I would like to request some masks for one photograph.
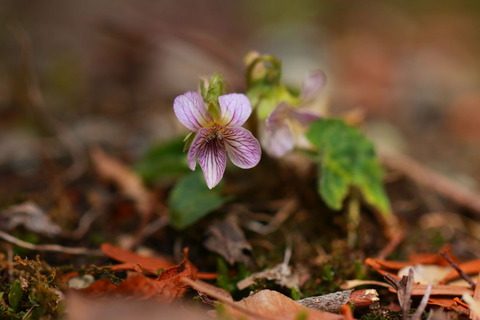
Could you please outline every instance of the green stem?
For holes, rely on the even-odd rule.
[[[347,242],[349,247],[352,248],[356,245],[357,241],[358,228],[360,223],[360,201],[361,201],[359,192],[355,189],[352,189],[348,202],[347,221],[347,229],[348,235]]]

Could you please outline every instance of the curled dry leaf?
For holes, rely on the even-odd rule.
[[[197,268],[187,259],[188,250],[184,248],[183,260],[179,265],[171,267],[163,271],[158,278],[151,278],[139,273],[131,275],[118,285],[114,285],[107,279],[101,279],[94,282],[88,287],[77,291],[90,296],[117,295],[126,296],[132,296],[144,299],[152,298],[164,301],[170,301],[175,298],[183,295],[188,287],[181,279],[186,278],[196,281],[197,275]]]
[[[303,315],[305,315],[304,319],[315,320],[339,320],[344,318],[342,316],[331,313],[308,308],[300,304],[278,292],[270,290],[262,290],[253,295],[235,303],[235,304],[226,305],[228,314],[234,317],[246,316],[246,319],[261,319],[290,320],[299,318]],[[244,313],[241,309],[246,309],[256,314],[249,315]]]
[[[148,216],[153,211],[154,201],[152,194],[147,190],[139,176],[127,166],[118,160],[108,155],[99,149],[92,149],[90,153],[92,161],[98,175],[103,179],[116,185],[123,194],[134,201],[137,211],[143,216]]]
[[[208,237],[204,244],[206,248],[221,255],[231,265],[237,262],[243,263],[250,267],[253,263],[250,253],[252,249],[251,246],[246,239],[242,230],[239,226],[237,216],[233,214],[229,214],[225,220],[217,222],[211,225],[207,230]]]
[[[39,234],[42,234],[51,237],[60,234],[62,230],[61,227],[54,223],[44,211],[38,205],[31,201],[12,206],[0,212],[0,229],[7,230],[12,230],[20,226],[22,226],[29,231]]]
[[[413,270],[414,277],[415,279],[415,283],[424,284],[437,284],[450,272],[452,268],[447,266],[431,265],[418,264],[418,265],[403,268],[398,271],[398,276],[404,276],[408,274],[408,270]]]
[[[298,319],[296,318],[315,320],[317,319],[336,320],[342,320],[343,317],[335,314],[309,308],[302,305],[278,292],[270,290],[263,290],[240,301],[235,302],[229,295],[225,296],[222,292],[218,292],[215,288],[200,281],[193,281],[189,279],[181,279],[187,284],[200,293],[211,297],[224,304],[226,308],[225,315],[227,317],[256,320],[269,320]],[[302,318],[300,316],[306,316]]]
[[[285,254],[284,261],[270,269],[255,273],[237,283],[237,287],[242,290],[248,287],[254,283],[256,279],[265,279],[274,281],[278,284],[290,288],[294,288],[298,290],[299,287],[309,276],[301,265],[297,266],[296,270],[292,271],[289,265],[290,258],[292,253],[291,248],[287,248]]]
[[[165,257],[148,257],[140,255],[135,253],[112,245],[108,243],[102,243],[101,248],[102,252],[111,259],[125,263],[121,265],[126,269],[123,270],[133,270],[137,267],[139,267],[145,272],[153,274],[157,274],[159,269],[165,269],[173,267],[175,264],[169,259]],[[117,270],[120,270],[122,268],[117,266]]]

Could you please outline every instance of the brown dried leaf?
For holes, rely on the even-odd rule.
[[[165,257],[147,257],[139,255],[135,253],[112,245],[104,242],[101,246],[101,249],[104,254],[110,258],[124,263],[125,270],[131,270],[138,266],[143,270],[150,273],[155,274],[157,273],[159,269],[165,269],[173,267],[174,263],[169,259]]]
[[[61,233],[62,229],[50,219],[43,209],[41,209],[38,205],[31,201],[28,201],[17,205],[14,205],[0,212],[0,229],[7,230],[13,230],[19,226],[23,226],[26,229],[32,232],[49,236],[54,236]]]
[[[264,319],[287,320],[297,319],[300,315],[304,314],[306,315],[305,319],[314,320],[339,320],[344,318],[342,316],[327,312],[317,310],[305,307],[291,299],[278,292],[270,290],[262,290],[253,295],[246,298],[231,305],[226,305],[227,311],[228,314],[234,317],[245,317],[245,319]],[[247,310],[254,314],[246,314],[243,310]]]
[[[127,166],[118,160],[108,155],[101,150],[97,148],[96,149],[92,149],[90,153],[93,164],[98,174],[102,179],[114,183],[125,196],[133,200],[138,211],[143,216],[148,216],[153,211],[154,201],[152,194],[147,190],[139,176]]]
[[[433,296],[460,296],[464,294],[464,293],[473,294],[473,290],[465,287],[454,286],[450,285],[432,285],[431,294]],[[428,285],[413,285],[412,296],[424,296]],[[394,292],[396,291],[391,289],[390,291]]]
[[[248,266],[253,265],[252,257],[245,253],[250,253],[252,249],[251,246],[246,239],[242,230],[239,226],[237,216],[233,214],[229,214],[225,220],[217,222],[211,225],[207,230],[208,237],[204,244],[206,248],[221,255],[230,264],[237,262],[243,263]]]
[[[122,283],[117,286],[112,284],[108,279],[101,279],[94,282],[88,287],[77,291],[91,296],[112,295],[133,296],[144,299],[155,298],[164,301],[170,301],[176,297],[182,296],[188,287],[181,278],[187,278],[195,281],[197,277],[197,268],[187,259],[188,249],[184,249],[183,260],[179,265],[167,269],[156,279],[147,277],[140,273],[133,274],[125,279]]]

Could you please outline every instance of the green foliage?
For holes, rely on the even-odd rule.
[[[136,163],[134,169],[146,182],[151,183],[161,180],[178,178],[184,175],[190,171],[188,168],[185,155],[182,150],[184,143],[182,138],[177,138],[153,147]]]
[[[240,280],[244,279],[249,276],[249,273],[243,264],[238,264],[238,272],[234,275],[229,274],[229,269],[225,260],[221,258],[217,258],[217,285],[221,288],[227,291],[231,294],[234,295],[239,292],[237,284]]]
[[[212,211],[218,208],[225,203],[227,199],[220,194],[221,185],[212,190],[208,189],[203,179],[201,171],[197,171],[189,174],[179,180],[171,192],[168,201],[170,211],[171,225],[178,229],[182,229],[189,226]]]
[[[15,313],[17,310],[17,308],[23,295],[23,289],[22,291],[20,280],[16,279],[17,280],[14,280],[11,286],[10,291],[8,294],[8,300],[11,308]]]
[[[11,283],[4,282],[0,284],[0,320],[12,320],[29,319],[33,320],[40,319],[55,319],[59,317],[61,310],[60,300],[58,294],[58,286],[55,282],[56,274],[55,270],[39,260],[34,260],[22,259],[17,256],[14,260],[12,272],[16,279]]]
[[[373,144],[357,129],[338,119],[321,119],[311,124],[307,136],[311,143],[320,150],[319,187],[319,192],[322,198],[329,207],[336,210],[341,209],[343,201],[349,193],[351,187],[356,187],[361,193],[366,203],[377,209],[387,216],[391,211],[389,201],[382,183],[383,171],[376,156]]]
[[[303,310],[299,312],[296,317],[296,320],[307,320],[308,318],[308,312],[305,310]]]

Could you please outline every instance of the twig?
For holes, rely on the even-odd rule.
[[[246,227],[250,230],[258,233],[262,235],[266,235],[271,233],[278,229],[295,211],[298,207],[296,200],[288,200],[283,203],[283,205],[277,212],[274,216],[268,223],[266,226],[256,221],[251,220],[246,223]]]
[[[476,286],[474,292],[473,299],[478,303],[480,300],[480,272],[477,277],[477,281]],[[480,315],[477,309],[477,312],[471,312],[470,317],[473,320],[478,320],[480,319]]]
[[[445,251],[444,251],[439,254],[444,258],[444,259],[448,261],[448,262],[457,272],[460,276],[461,277],[469,284],[472,289],[475,289],[476,285],[470,277],[465,273],[461,269],[448,255]]]
[[[400,281],[392,276],[388,274],[384,275],[385,280],[390,284],[397,293],[398,300],[402,311],[402,319],[406,320],[408,319],[408,315],[412,301],[411,298],[413,286],[414,276],[413,269],[410,267],[408,276],[403,276]]]
[[[65,232],[63,235],[68,238],[75,239],[80,239],[89,231],[90,227],[95,220],[103,213],[103,210],[97,207],[98,208],[90,208],[87,212],[82,215],[82,217],[79,222],[77,229],[73,230],[74,231]]]
[[[377,259],[385,260],[398,246],[404,239],[405,237],[405,233],[402,229],[395,234],[393,238],[391,238],[387,245],[381,250],[377,257]]]
[[[368,308],[374,303],[379,301],[378,294],[375,289],[363,289],[354,291],[350,290],[339,291],[325,295],[308,297],[300,300],[296,300],[296,302],[310,308],[333,313],[338,313],[344,305],[351,304],[353,305],[355,309],[360,308]]]
[[[410,320],[420,320],[421,318],[421,316],[426,307],[431,293],[432,286],[433,285],[429,284],[421,301],[415,312],[412,316]]]
[[[59,252],[64,253],[75,255],[92,255],[103,256],[103,254],[100,250],[96,250],[85,248],[80,248],[66,247],[58,245],[49,244],[45,245],[37,245],[29,243],[12,236],[5,232],[0,230],[0,238],[21,247],[32,250],[41,251]]]
[[[381,159],[385,166],[393,170],[400,172],[412,180],[419,184],[429,188],[435,191],[444,197],[464,207],[469,209],[478,216],[480,216],[480,196],[479,194],[468,189],[438,172],[426,167],[412,159],[404,155],[392,155],[382,154]]]
[[[342,306],[340,310],[342,315],[343,316],[345,320],[354,320],[354,319],[351,307],[347,304],[346,304]]]

